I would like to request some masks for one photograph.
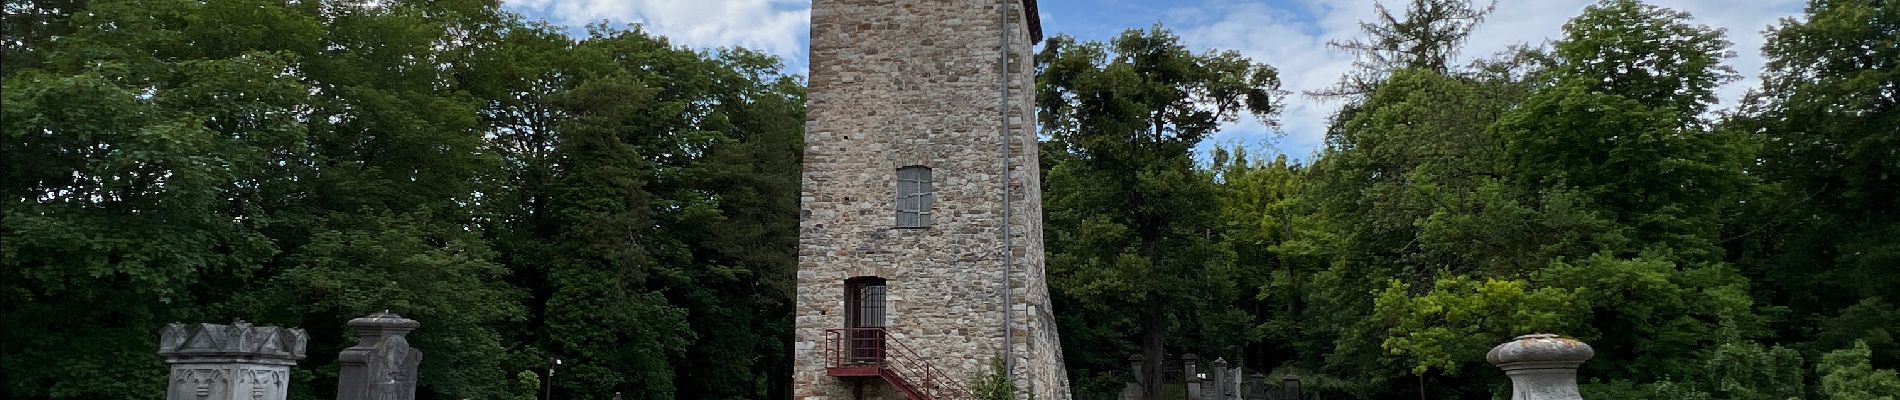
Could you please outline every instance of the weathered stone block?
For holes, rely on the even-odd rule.
[[[413,400],[416,386],[417,370],[422,359],[422,352],[408,345],[405,335],[420,326],[418,322],[386,311],[351,320],[346,324],[359,338],[359,343],[340,352],[338,360],[340,367],[337,391],[337,400]]]
[[[229,325],[173,323],[162,329],[158,352],[170,368],[166,398],[170,400],[284,400],[289,382],[289,367],[304,357],[307,336],[301,328],[257,327],[240,320]]]

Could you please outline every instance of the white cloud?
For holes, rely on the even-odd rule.
[[[617,24],[637,23],[654,33],[665,36],[675,43],[695,48],[744,47],[767,52],[785,58],[795,71],[803,69],[806,38],[809,34],[810,18],[810,0],[506,0],[506,7],[571,27],[578,27],[605,20]]]
[[[1300,92],[1328,87],[1351,68],[1351,56],[1326,48],[1326,41],[1359,37],[1358,22],[1373,19],[1373,0],[1206,0],[1194,5],[1151,11],[1195,48],[1236,50],[1279,69],[1285,89],[1291,92],[1281,119],[1280,137],[1271,144],[1295,156],[1305,156],[1322,145],[1327,118],[1339,104],[1305,96]],[[810,0],[506,0],[507,7],[574,28],[603,20],[619,23],[637,23],[682,45],[698,48],[741,46],[782,56],[794,72],[803,73],[809,30]],[[1800,13],[1803,0],[1648,0],[1655,4],[1692,13],[1697,23],[1726,28],[1738,57],[1728,61],[1745,78],[1719,88],[1720,108],[1731,107],[1747,89],[1755,87],[1763,61],[1758,50],[1764,41],[1759,31],[1779,19]],[[1476,30],[1463,50],[1463,59],[1485,57],[1518,43],[1541,43],[1561,37],[1561,26],[1594,0],[1502,0],[1487,21]],[[1269,129],[1250,118],[1244,118],[1214,138],[1213,143],[1268,144]],[[1077,12],[1113,13],[1161,5],[1114,2],[1093,4],[1089,10],[1071,10],[1062,18],[1088,18]],[[1042,9],[1045,28],[1054,26],[1056,2],[1045,0]],[[1383,0],[1396,7],[1408,0]]]
[[[1356,28],[1357,20],[1336,17],[1350,14],[1323,4],[1313,4],[1309,10],[1283,10],[1262,3],[1217,1],[1194,10],[1176,11],[1171,16],[1188,21],[1174,23],[1175,29],[1189,46],[1238,51],[1257,61],[1271,64],[1281,73],[1282,89],[1291,92],[1280,118],[1282,137],[1273,145],[1283,152],[1302,157],[1322,144],[1327,118],[1338,105],[1303,96],[1301,92],[1330,86],[1351,67],[1351,56],[1331,51],[1325,44],[1327,40],[1343,36],[1330,33]],[[1234,142],[1252,145],[1262,143],[1269,134],[1266,127],[1249,117],[1229,126],[1212,141],[1223,145]],[[1307,20],[1297,12],[1306,12],[1319,18]],[[1217,17],[1212,22],[1197,23],[1193,20]]]
[[[1358,22],[1374,19],[1372,1],[1301,0],[1292,6],[1250,0],[1211,0],[1203,4],[1170,11],[1171,24],[1190,46],[1237,50],[1257,60],[1276,66],[1281,72],[1285,89],[1297,93],[1288,97],[1288,106],[1281,118],[1283,137],[1279,140],[1278,149],[1302,157],[1321,145],[1327,118],[1339,105],[1297,94],[1301,91],[1323,88],[1334,84],[1339,76],[1351,68],[1351,55],[1328,50],[1326,40],[1359,38]],[[1737,57],[1727,62],[1745,77],[1718,89],[1722,108],[1731,106],[1750,88],[1757,86],[1757,75],[1763,63],[1759,50],[1764,41],[1760,31],[1780,18],[1799,14],[1802,0],[1727,1],[1723,0],[1652,0],[1653,4],[1690,12],[1697,23],[1727,29],[1728,39],[1733,42]],[[1464,60],[1488,56],[1517,43],[1541,44],[1561,37],[1563,23],[1594,2],[1587,0],[1500,0],[1494,13],[1474,33],[1462,51]],[[1256,142],[1267,135],[1266,127],[1244,120],[1216,140]],[[1393,7],[1406,0],[1384,0]]]

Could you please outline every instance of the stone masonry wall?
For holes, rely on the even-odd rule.
[[[824,330],[844,327],[844,282],[848,277],[875,276],[887,279],[888,328],[891,334],[956,379],[968,383],[983,372],[1002,348],[1002,204],[998,109],[998,0],[813,0],[805,166],[802,192],[793,394],[799,400],[853,399],[854,381],[825,375]],[[1012,300],[1017,386],[1040,400],[1067,400],[1070,396],[1043,272],[1042,226],[1033,99],[1032,45],[1020,0],[1006,0],[1011,13],[1011,160]],[[928,229],[895,229],[895,170],[909,164],[931,167],[934,196]],[[862,379],[864,398],[902,398],[880,381]]]

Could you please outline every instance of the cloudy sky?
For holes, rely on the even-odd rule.
[[[1189,46],[1201,49],[1232,49],[1278,68],[1290,94],[1279,133],[1248,119],[1226,127],[1214,142],[1266,146],[1303,158],[1320,146],[1326,118],[1338,105],[1297,94],[1301,91],[1329,86],[1350,67],[1351,56],[1326,48],[1327,40],[1359,37],[1357,22],[1372,18],[1373,0],[1038,0],[1046,35],[1068,34],[1083,40],[1102,40],[1129,28],[1144,28],[1159,22],[1182,36]],[[508,8],[562,25],[578,27],[591,22],[638,23],[683,45],[705,48],[743,46],[783,56],[793,71],[804,72],[810,0],[506,0]],[[1745,78],[1721,88],[1722,109],[1732,105],[1748,88],[1754,87],[1761,63],[1762,30],[1780,19],[1799,15],[1803,4],[1802,0],[1647,0],[1654,4],[1691,12],[1699,23],[1726,29],[1738,56],[1728,61]],[[1489,55],[1516,43],[1544,43],[1561,35],[1561,25],[1594,1],[1590,0],[1500,0],[1494,14],[1475,33],[1464,50],[1464,59]],[[1403,0],[1383,0],[1390,4],[1403,4]]]

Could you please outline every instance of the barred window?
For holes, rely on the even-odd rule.
[[[854,277],[846,281],[847,299],[847,323],[849,328],[868,328],[885,327],[887,323],[885,299],[885,280],[877,277]]]
[[[896,216],[896,226],[900,228],[923,228],[928,226],[930,222],[930,209],[932,201],[931,172],[928,167],[920,166],[908,166],[897,169]]]

